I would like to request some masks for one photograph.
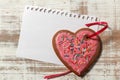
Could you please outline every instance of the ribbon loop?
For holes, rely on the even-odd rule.
[[[108,28],[108,26],[107,22],[95,22],[86,24],[84,24],[88,27],[90,27],[94,25],[100,25],[105,27],[100,30],[91,35],[87,36],[90,38],[99,34],[104,31],[104,30]]]

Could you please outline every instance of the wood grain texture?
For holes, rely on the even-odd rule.
[[[89,73],[83,78],[78,77],[72,73],[65,76],[53,79],[52,80],[100,80],[120,80],[120,34],[120,14],[120,0],[0,0],[0,80],[44,80],[43,76],[50,74],[62,72],[66,70],[68,70],[63,66],[56,65],[54,64],[46,63],[38,61],[30,60],[31,59],[17,58],[15,54],[17,47],[19,36],[22,15],[24,6],[27,5],[35,5],[39,6],[48,7],[56,9],[65,10],[74,12],[82,14],[86,14],[93,15],[100,17],[102,21],[103,20],[107,21],[112,30],[108,30],[100,35],[101,38],[103,42],[103,51],[101,56],[98,62],[97,63]]]

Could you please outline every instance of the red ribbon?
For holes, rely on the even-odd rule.
[[[44,79],[49,79],[59,77],[59,76],[63,76],[72,72],[69,70],[67,71],[62,73],[50,75],[44,77]]]
[[[84,24],[88,27],[90,27],[94,25],[100,25],[105,27],[100,30],[91,35],[87,36],[90,38],[99,34],[104,31],[104,30],[108,28],[108,26],[107,22],[95,22],[86,24]]]
[[[86,24],[84,24],[88,27],[90,27],[94,25],[101,25],[105,27],[91,35],[87,36],[90,38],[94,36],[96,36],[102,32],[106,29],[108,28],[108,26],[107,22],[95,22]],[[44,79],[49,79],[61,76],[71,73],[73,71],[68,70],[68,71],[62,73],[50,75],[44,77]]]

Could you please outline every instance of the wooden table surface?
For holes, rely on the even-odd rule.
[[[66,70],[67,69],[63,66],[37,61],[26,59],[21,58],[17,58],[15,55],[18,43],[19,35],[21,24],[21,20],[24,6],[27,5],[33,5],[57,9],[70,11],[82,14],[86,14],[98,16],[101,20],[107,21],[112,30],[108,30],[100,35],[102,39],[103,43],[103,51],[101,56],[98,62],[97,63],[89,73],[83,78],[78,77],[72,73],[58,78],[52,79],[55,80],[102,80],[120,80],[120,32],[120,0],[0,0],[0,80],[44,80],[43,76],[50,74],[62,72]]]

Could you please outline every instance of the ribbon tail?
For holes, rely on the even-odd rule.
[[[44,77],[44,79],[49,79],[56,78],[57,77],[66,75],[72,72],[73,71],[68,70],[68,71],[62,73],[50,75]]]

